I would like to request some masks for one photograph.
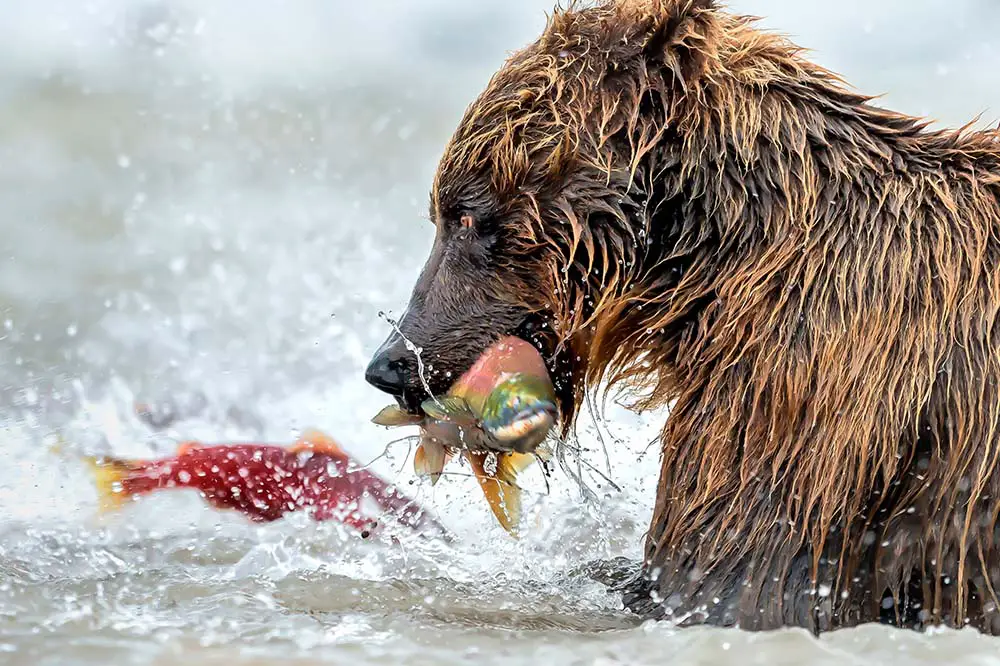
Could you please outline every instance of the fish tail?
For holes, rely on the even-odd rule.
[[[522,490],[516,483],[517,475],[534,461],[534,457],[528,454],[512,453],[492,453],[464,451],[491,509],[501,526],[515,538],[519,538],[519,525],[521,517],[521,504]],[[495,456],[495,469],[487,470],[486,461],[490,455]]]
[[[132,495],[125,488],[125,483],[136,470],[135,464],[116,459],[104,457],[99,458],[87,457],[85,460],[94,476],[97,491],[100,510],[104,512],[118,511]]]

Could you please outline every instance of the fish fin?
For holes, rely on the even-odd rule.
[[[528,454],[511,453],[497,454],[485,452],[462,451],[470,463],[491,509],[501,526],[515,538],[519,537],[519,524],[521,516],[521,490],[516,484],[517,474],[530,465],[534,458]],[[491,454],[496,456],[495,472],[489,473],[486,469],[486,461]]]
[[[420,416],[407,413],[396,405],[389,405],[382,409],[371,421],[377,425],[389,427],[393,427],[409,425],[417,425],[422,421],[422,417]]]
[[[510,483],[514,483],[518,474],[528,468],[531,464],[535,462],[535,456],[531,454],[512,452],[499,455],[497,477],[500,478],[509,478]]]
[[[475,419],[475,416],[469,404],[464,398],[455,396],[446,396],[436,399],[432,398],[424,401],[421,406],[425,413],[432,418],[439,420],[445,420],[454,421],[457,419]]]
[[[437,483],[442,473],[444,467],[451,459],[452,453],[449,449],[435,442],[426,442],[419,445],[414,456],[414,472],[419,476],[429,476],[433,485]]]
[[[303,432],[296,442],[288,450],[293,453],[300,453],[313,452],[328,455],[335,458],[344,459],[350,458],[343,450],[335,440],[319,430],[311,429]]]
[[[431,475],[430,469],[430,465],[424,445],[420,444],[417,448],[414,454],[413,467],[414,465],[414,473],[419,477]]]
[[[176,456],[182,456],[200,449],[206,448],[203,444],[193,441],[187,441],[189,442],[184,442],[179,445],[176,451]]]
[[[124,491],[123,483],[137,468],[137,464],[117,459],[104,457],[100,458],[88,457],[85,460],[94,476],[98,496],[99,508],[102,513],[112,512],[120,509],[131,496]]]

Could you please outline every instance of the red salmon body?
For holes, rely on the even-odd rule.
[[[291,512],[307,510],[316,521],[336,520],[356,528],[366,536],[377,527],[379,512],[391,513],[402,524],[415,528],[431,527],[443,536],[447,531],[411,500],[399,493],[396,488],[368,470],[357,468],[335,442],[320,433],[311,432],[290,448],[267,444],[233,444],[205,445],[197,443],[183,443],[174,457],[155,460],[128,461],[104,459],[95,463],[105,499],[122,500],[164,489],[189,488],[198,490],[206,501],[218,508],[236,510],[259,522],[274,521]]]

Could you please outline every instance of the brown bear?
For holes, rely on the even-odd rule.
[[[467,110],[438,167],[429,207],[436,240],[398,329],[375,354],[367,379],[414,411],[428,391],[443,392],[490,342],[509,332],[532,340],[545,355],[558,386],[567,435],[585,392],[614,386],[634,396],[636,408],[672,405],[662,432],[662,468],[640,576],[624,592],[625,605],[645,617],[756,629],[801,625],[817,632],[878,620],[915,627],[946,623],[1000,634],[1000,318],[1000,146],[997,131],[935,131],[924,121],[876,107],[787,42],[708,0],[620,0],[554,12],[538,40],[510,57]]]

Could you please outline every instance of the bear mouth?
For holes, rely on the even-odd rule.
[[[573,413],[576,394],[574,383],[574,372],[576,364],[568,346],[559,344],[559,339],[551,324],[551,320],[543,315],[535,313],[529,316],[511,333],[532,345],[541,355],[554,388],[560,411],[563,416]]]
[[[430,395],[423,391],[417,391],[410,388],[405,388],[402,394],[394,396],[394,397],[399,408],[410,415],[424,417],[425,413],[421,406],[422,402]]]
[[[557,397],[561,403],[570,397],[559,388],[568,382],[558,382],[558,378],[566,376],[569,358],[567,352],[558,352],[555,336],[546,318],[540,314],[531,314],[523,319],[519,325],[502,334],[515,336],[529,343],[539,352],[556,389]],[[415,386],[406,386],[401,394],[393,396],[400,409],[413,416],[422,417],[427,416],[421,404],[431,396],[421,381]],[[469,368],[463,368],[459,371],[452,370],[452,376],[459,377]],[[445,393],[451,387],[446,387],[438,393]],[[476,361],[474,357],[469,363],[469,367]]]
[[[508,333],[529,343],[538,351],[544,361],[550,377],[554,380],[558,377],[563,369],[561,354],[557,353],[557,343],[556,338],[548,319],[541,314],[531,314],[524,319],[520,325]]]

